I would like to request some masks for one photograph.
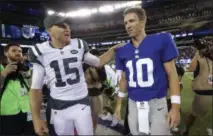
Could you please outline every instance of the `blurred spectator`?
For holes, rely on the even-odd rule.
[[[194,54],[195,54],[194,48],[191,46],[186,46],[182,47],[179,47],[179,55],[177,59],[177,63],[184,67],[185,68],[187,68],[188,64],[190,64]]]
[[[29,70],[29,67],[24,66],[21,62],[22,60],[22,50],[20,46],[16,44],[10,44],[5,47],[5,54],[7,57],[8,62],[5,68],[1,67],[0,71],[2,75],[5,79],[3,83],[1,79],[1,86],[0,105],[1,103],[0,110],[0,121],[1,119],[0,126],[0,135],[30,135],[34,135],[34,131],[31,114],[30,110],[29,97],[29,85],[22,73]]]
[[[184,131],[184,135],[188,136],[189,131],[192,126],[197,118],[199,117],[201,118],[205,116],[207,112],[209,115],[210,113],[210,117],[212,117],[212,108],[209,109],[209,106],[206,105],[212,105],[212,93],[213,95],[212,73],[213,58],[212,53],[213,52],[212,45],[212,38],[208,41],[210,42],[203,43],[208,45],[197,46],[197,50],[190,65],[188,69],[190,72],[194,72],[194,79],[192,82],[192,88],[195,93],[194,102],[193,100],[192,109],[192,113],[189,113],[191,114],[187,116],[186,121],[186,127]],[[209,129],[212,131],[211,127],[209,126],[211,128],[207,128],[207,130]],[[202,47],[203,48],[198,48],[198,47]]]
[[[191,19],[193,18],[197,20],[198,19],[200,18],[201,20],[199,21],[203,21],[202,17],[211,17],[212,15],[212,9],[207,7],[206,9],[204,4],[204,8],[198,9],[196,7],[196,2],[190,1],[192,2],[184,2],[176,4],[172,4],[168,5],[158,8],[149,8],[145,11],[147,11],[148,19],[148,26],[147,28],[153,25],[155,26],[157,24],[176,23],[181,23],[181,21]],[[112,18],[116,18],[116,19],[111,19],[107,21],[97,22],[92,22],[85,24],[80,24],[82,25],[77,24],[75,25],[74,30],[79,31],[89,32],[94,31],[102,31],[110,29],[112,29],[117,26],[122,25],[123,25],[123,20],[119,19],[118,18],[117,20],[116,16]]]

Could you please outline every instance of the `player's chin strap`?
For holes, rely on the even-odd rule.
[[[176,95],[172,95],[171,98],[171,103],[174,104],[181,104],[181,100],[180,96]]]

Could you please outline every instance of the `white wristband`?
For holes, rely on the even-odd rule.
[[[181,104],[181,100],[180,96],[173,96],[175,95],[171,96],[171,103],[174,104]]]
[[[118,93],[119,91],[119,87],[115,87],[115,93]]]
[[[118,96],[122,98],[125,97],[126,97],[126,93],[120,92],[122,91],[118,91]]]

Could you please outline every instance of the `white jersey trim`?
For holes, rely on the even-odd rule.
[[[84,58],[84,62],[89,65],[92,66],[99,67],[100,63],[100,59],[97,57],[88,52],[86,54],[85,52]]]
[[[45,70],[41,65],[34,63],[33,65],[33,69],[32,80],[31,89],[42,89],[44,82]]]
[[[36,50],[34,46],[31,47],[31,48],[34,54],[34,55],[38,57],[39,55]]]

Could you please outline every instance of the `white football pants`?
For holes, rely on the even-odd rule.
[[[51,109],[51,113],[50,124],[52,124],[57,135],[74,135],[74,128],[76,128],[78,135],[93,135],[93,125],[92,121],[91,110],[90,106],[85,105],[81,104],[77,104],[62,110],[57,110]]]
[[[151,133],[150,135],[171,135],[170,128],[169,129],[169,124],[167,123],[167,119],[168,111],[166,97],[159,99],[153,99],[149,101],[150,110],[149,113],[149,118]],[[128,117],[129,127],[132,134],[133,135],[143,135],[139,132],[138,119],[138,112],[136,104],[137,103],[129,98],[128,104],[129,108],[129,113]]]

